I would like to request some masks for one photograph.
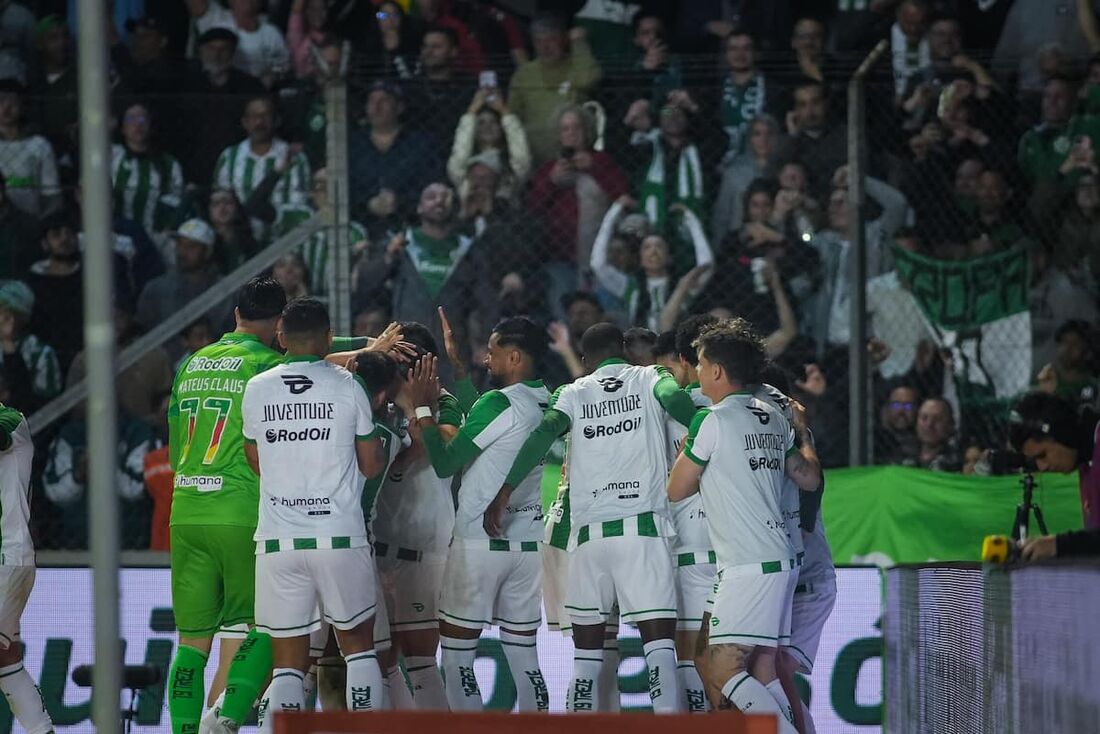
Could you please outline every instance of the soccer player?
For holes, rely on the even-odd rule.
[[[20,619],[34,584],[35,576],[34,548],[29,527],[29,506],[30,484],[34,448],[29,428],[23,414],[0,403],[0,688],[15,718],[28,734],[52,734],[53,726],[39,691],[23,664],[23,647],[20,637]]]
[[[322,619],[333,627],[347,667],[347,708],[351,711],[376,711],[382,704],[383,680],[374,649],[373,634],[377,601],[377,584],[361,501],[365,482],[385,469],[383,447],[372,418],[370,399],[357,376],[323,359],[333,344],[328,312],[317,299],[303,298],[288,303],[282,314],[279,340],[287,352],[285,363],[249,380],[242,403],[245,455],[260,480],[259,516],[255,535],[256,571],[256,626],[272,638],[273,674],[261,704],[261,730],[270,730],[273,711],[301,711],[304,699],[303,679],[311,632],[319,628]]]
[[[449,477],[466,466],[459,492],[454,534],[446,565],[439,607],[441,647],[447,699],[453,711],[482,709],[481,693],[474,674],[475,649],[482,630],[495,625],[500,626],[500,638],[515,683],[519,711],[548,711],[548,693],[538,662],[535,636],[541,620],[541,585],[538,540],[542,537],[541,470],[533,465],[515,485],[515,491],[502,497],[497,493],[525,438],[537,427],[550,396],[542,382],[534,379],[535,364],[547,342],[543,331],[528,318],[507,318],[495,326],[489,338],[486,368],[496,388],[479,397],[456,436],[445,444],[440,437],[431,405],[439,394],[434,375],[434,357],[424,357],[418,362],[409,391],[416,405],[415,415],[433,466],[440,477]],[[503,518],[490,529],[482,520],[491,502]]]
[[[707,709],[705,689],[695,665],[695,651],[707,600],[713,588],[717,573],[716,560],[707,525],[701,497],[696,493],[680,501],[670,503],[671,516],[676,532],[672,545],[672,553],[676,563],[677,619],[676,641],[677,675],[687,712],[701,712]],[[711,406],[711,400],[702,393],[698,380],[696,351],[693,344],[702,329],[719,321],[715,316],[704,314],[690,317],[681,322],[673,337],[673,346],[676,362],[673,374],[678,376],[678,382],[690,396],[694,405],[701,408]],[[687,428],[672,419],[666,421],[670,469],[674,464],[682,450],[687,437]]]
[[[692,423],[685,447],[668,480],[668,498],[676,503],[700,491],[719,572],[705,620],[709,637],[701,672],[707,687],[720,690],[724,707],[734,706],[742,711],[777,713],[780,733],[797,732],[786,716],[791,706],[775,674],[775,653],[781,637],[790,633],[782,627],[795,560],[783,518],[782,501],[785,476],[790,476],[802,490],[815,491],[821,484],[820,467],[799,406],[793,406],[794,426],[771,404],[753,397],[748,388],[759,381],[764,355],[761,342],[745,330],[726,323],[705,328],[696,341],[700,389],[715,405],[698,413]]]
[[[624,361],[624,333],[611,323],[600,323],[589,328],[582,337],[583,360],[593,372],[562,388],[538,428],[526,442],[497,497],[504,496],[537,465],[556,438],[570,430],[569,467],[570,556],[565,605],[571,616],[575,651],[574,670],[567,706],[574,713],[600,710],[600,672],[603,660],[605,630],[613,604],[617,602],[623,619],[637,624],[644,645],[652,705],[656,712],[675,712],[683,709],[675,680],[676,661],[673,641],[676,615],[674,570],[667,539],[673,532],[664,488],[668,473],[665,424],[666,412],[687,426],[696,408],[664,368],[631,366]],[[490,526],[497,522],[489,511],[485,523]]]

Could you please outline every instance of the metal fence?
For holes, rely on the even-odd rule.
[[[176,146],[184,184],[153,198],[163,206],[135,205],[137,185],[113,180],[116,208],[131,217],[147,217],[153,247],[170,260],[175,248],[167,234],[192,215],[223,221],[234,196],[215,187],[220,177],[237,198],[236,235],[217,225],[219,272],[258,272],[263,246],[278,240],[280,252],[299,251],[276,272],[298,292],[328,297],[341,330],[370,336],[391,319],[423,321],[441,338],[435,307],[444,305],[478,379],[488,331],[503,316],[526,313],[542,323],[562,322],[541,371],[551,385],[572,379],[570,358],[585,327],[603,318],[661,333],[692,313],[744,316],[757,326],[774,360],[793,374],[793,394],[806,404],[826,467],[860,462],[911,463],[958,470],[969,447],[997,445],[1006,406],[1054,356],[1054,330],[1071,317],[1095,318],[1095,291],[1085,257],[1068,263],[1061,246],[1071,225],[1086,249],[1094,245],[1086,199],[1091,153],[1073,153],[1075,187],[1059,188],[1043,178],[1058,154],[1025,156],[1037,111],[987,79],[974,61],[950,79],[915,79],[901,86],[884,63],[868,63],[865,78],[848,88],[862,58],[840,59],[815,83],[789,62],[762,58],[758,73],[734,85],[724,61],[707,56],[669,58],[656,72],[631,64],[598,66],[579,41],[559,78],[492,62],[493,76],[433,79],[410,68],[352,62],[347,77],[322,88],[303,82],[274,91],[276,136],[296,144],[282,161],[273,196],[250,198],[260,180],[213,152],[242,140],[246,96],[210,98],[118,99],[119,130],[145,122]],[[136,312],[146,330],[175,319],[156,345],[139,337],[130,370],[159,359],[162,379],[183,351],[220,331],[199,318],[205,309],[219,308],[223,322],[231,289],[216,275],[202,308],[182,308],[184,300]],[[84,548],[83,508],[68,512],[46,492],[49,463],[59,460],[58,435],[82,431],[76,416],[39,433],[35,504],[38,544],[45,548]],[[123,494],[125,546],[146,545],[154,500],[135,473],[141,450],[120,447],[120,473],[134,482]],[[914,427],[922,398],[941,396],[952,414],[942,431],[953,436],[931,460],[921,457]],[[123,438],[153,449],[161,426],[153,405]],[[199,108],[223,121],[224,147],[190,124]],[[76,404],[78,391],[34,420],[36,427],[59,418]],[[58,339],[61,362],[74,360],[80,343]],[[57,383],[48,395],[30,395],[31,413],[59,392]],[[320,230],[294,230],[316,213],[326,223]],[[21,256],[37,259],[37,229]],[[119,266],[134,281],[133,254]],[[46,182],[25,192],[53,193]],[[232,236],[255,243],[233,248]],[[67,460],[79,470],[78,449]]]

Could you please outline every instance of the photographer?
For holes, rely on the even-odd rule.
[[[1031,392],[1018,401],[1012,414],[1009,429],[1011,447],[1033,463],[1038,471],[1067,473],[1078,470],[1085,530],[1034,538],[1024,541],[1021,551],[1025,560],[1100,554],[1100,444],[1097,440],[1100,429],[1100,414],[1088,409],[1079,413],[1073,404],[1061,397],[1041,392]]]

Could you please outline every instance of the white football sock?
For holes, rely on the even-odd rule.
[[[597,650],[576,649],[574,653],[574,672],[567,695],[566,707],[568,712],[577,713],[592,713],[600,710],[600,675],[604,659],[604,652],[602,648]]]
[[[771,713],[777,716],[778,734],[798,734],[797,730],[791,725],[766,687],[746,672],[741,672],[731,677],[722,687],[722,695],[741,711],[747,714]]]
[[[610,623],[607,628],[611,636],[605,638],[603,649],[604,653],[603,664],[600,671],[598,684],[600,693],[599,710],[603,712],[612,713],[620,711],[619,669],[620,659],[617,636],[618,626],[617,621],[613,627]]]
[[[478,712],[483,710],[483,703],[479,686],[474,671],[474,665],[478,640],[453,638],[441,635],[440,640],[442,651],[442,665],[445,678],[445,691],[450,710],[455,711],[473,711]]]
[[[793,713],[790,702],[785,692],[779,679],[775,679],[766,685],[765,687],[779,705],[782,713],[787,720],[793,724]]]
[[[648,670],[650,695],[654,713],[675,713],[683,711],[683,702],[680,695],[680,688],[676,673],[677,668],[675,647],[672,639],[659,639],[644,644],[643,649]]]
[[[406,669],[412,688],[412,692],[414,708],[418,710],[432,710],[445,711],[449,708],[440,671],[435,658],[427,656],[412,656],[405,659]]]
[[[517,693],[517,712],[543,712],[549,710],[549,697],[547,687],[539,666],[535,636],[518,635],[501,629],[499,638],[510,669]]]
[[[686,711],[690,713],[701,713],[707,711],[707,703],[704,686],[700,676],[693,661],[680,660],[677,665],[677,672],[682,696]]]
[[[396,666],[384,674],[388,692],[390,708],[394,710],[412,710],[414,706],[412,694],[400,668]]]
[[[14,717],[29,734],[47,734],[53,730],[53,725],[45,706],[39,690],[21,662],[0,669],[0,689],[5,697]],[[19,644],[17,640],[11,644]]]
[[[383,678],[374,649],[350,655],[345,657],[347,671],[346,704],[348,712],[383,710],[385,706]]]
[[[274,732],[273,721],[275,712],[300,712],[303,707],[304,692],[303,673],[295,669],[283,668],[275,668],[273,672],[271,682],[261,700],[260,709],[260,718],[258,732]]]
[[[219,723],[220,715],[220,709],[224,702],[225,694],[224,689],[216,699],[213,705],[208,708],[200,721],[198,734],[210,734],[215,724]]]

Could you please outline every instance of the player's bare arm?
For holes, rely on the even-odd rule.
[[[246,442],[244,444],[244,452],[249,465],[253,472],[258,476],[260,475],[259,459],[257,447],[254,443]]]
[[[387,462],[382,440],[376,436],[365,439],[356,440],[356,449],[357,461],[360,473],[368,480],[375,477],[384,470]]]
[[[794,421],[793,425],[798,441],[798,450],[787,457],[785,464],[785,470],[787,474],[802,491],[813,492],[818,490],[822,483],[822,476],[820,462],[806,420],[805,408],[798,401],[792,401],[790,407]]]
[[[484,512],[483,519],[483,528],[489,536],[495,538],[500,536],[504,513],[507,507],[514,489],[513,485],[505,484],[499,489],[497,494]]]
[[[677,459],[669,478],[667,491],[671,502],[678,502],[697,493],[699,489],[699,480],[703,472],[704,468],[682,452]]]
[[[456,379],[464,379],[467,375],[467,366],[461,355],[457,341],[455,338],[453,329],[442,306],[439,306],[438,310],[444,341],[445,352],[453,370]]]

